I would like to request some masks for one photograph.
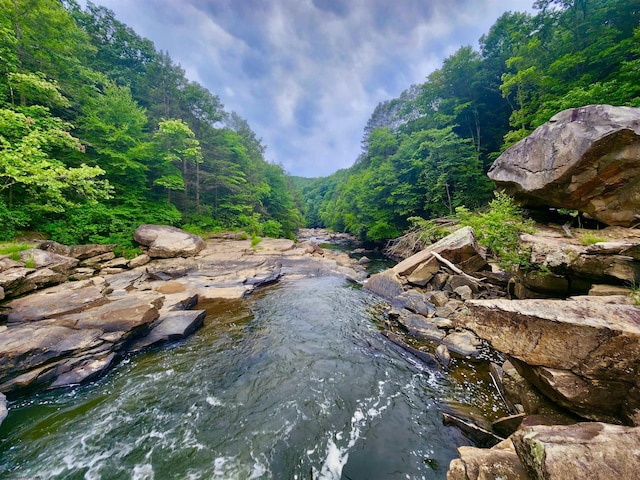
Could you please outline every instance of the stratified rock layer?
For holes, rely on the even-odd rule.
[[[521,374],[547,396],[576,414],[594,420],[640,425],[640,323],[640,308],[633,305],[610,304],[579,299],[566,301],[536,300],[498,300],[472,300],[465,303],[469,313],[457,317],[456,322],[490,342],[494,348],[510,356],[514,365]]]

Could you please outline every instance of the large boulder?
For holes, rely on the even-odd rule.
[[[493,479],[516,480],[617,480],[635,478],[640,467],[640,428],[633,428],[594,422],[584,423],[554,424],[552,419],[542,416],[534,416],[525,419],[519,429],[508,439],[489,449],[470,447],[458,447],[460,457],[451,461],[447,475],[447,480],[484,480]]]
[[[149,225],[140,225],[134,233],[134,240],[140,244],[148,247],[147,254],[151,257],[159,258],[188,257],[194,256],[204,249],[205,245],[204,241],[198,236],[184,231],[178,228],[169,226]]]
[[[504,190],[525,205],[538,206],[549,206],[579,210],[604,223],[611,225],[630,226],[638,221],[635,216],[640,210],[640,191],[637,187],[640,182],[640,108],[616,107],[605,105],[591,105],[560,112],[526,138],[506,150],[494,163],[489,172],[489,176],[499,188]]]
[[[508,355],[519,373],[550,398],[576,414],[593,420],[640,425],[640,308],[632,305],[612,304],[581,300],[499,300],[473,300],[466,302],[467,313],[456,316],[455,322],[490,342],[494,348]]]
[[[557,480],[616,480],[637,478],[640,467],[640,428],[633,428],[594,422],[569,425],[532,425],[528,418],[512,438],[518,457],[532,479]]]

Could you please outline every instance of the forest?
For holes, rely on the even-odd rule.
[[[325,178],[295,180],[303,193],[305,214],[309,224],[349,232],[369,241],[379,241],[396,237],[417,221],[455,215],[456,208],[477,209],[493,198],[493,186],[485,174],[501,152],[527,135],[561,110],[592,104],[640,106],[640,3],[636,0],[537,0],[533,6],[535,14],[507,12],[480,38],[478,50],[466,45],[445,59],[441,67],[429,75],[424,83],[411,86],[397,98],[382,102],[374,110],[365,128],[361,154],[352,166]]]
[[[640,106],[640,2],[636,0],[536,0],[533,13],[506,12],[479,41],[479,49],[463,45],[421,84],[409,86],[400,96],[377,105],[364,130],[361,153],[351,167],[317,180],[288,176],[281,166],[265,161],[265,146],[243,117],[225,110],[218,96],[185,76],[185,72],[169,55],[116,19],[112,11],[89,2],[84,9],[74,0],[0,0],[0,240],[9,240],[26,231],[35,231],[61,243],[114,243],[131,248],[131,232],[142,223],[175,225],[197,233],[226,229],[243,230],[252,235],[291,237],[302,224],[351,233],[365,240],[378,241],[396,237],[418,220],[453,215],[459,206],[474,211],[493,199],[493,186],[485,174],[498,155],[562,109],[597,103]]]
[[[183,70],[169,56],[115,18],[113,12],[88,2],[84,10],[73,0],[0,0],[0,226],[0,240],[12,239],[20,231],[36,231],[65,244],[110,243],[131,247],[133,229],[144,223],[175,225],[191,231],[209,231],[217,229],[243,229],[253,235],[292,236],[302,222],[287,175],[281,167],[264,160],[265,146],[242,117],[225,110],[218,97],[199,84],[188,80]]]

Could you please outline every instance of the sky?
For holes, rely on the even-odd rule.
[[[173,60],[184,69],[189,80],[198,82],[220,98],[227,112],[234,111],[247,120],[251,128],[267,147],[265,156],[268,161],[280,164],[292,175],[311,177],[325,176],[352,165],[360,153],[363,130],[376,105],[397,96],[412,85],[424,82],[429,74],[441,66],[443,60],[465,44],[478,48],[478,40],[504,11],[530,11],[534,0],[92,0],[116,12],[116,18],[153,42],[158,50],[167,51]]]

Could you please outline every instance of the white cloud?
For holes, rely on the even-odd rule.
[[[175,62],[181,64],[190,79],[197,81],[219,96],[227,109],[239,112],[267,145],[267,159],[281,163],[292,174],[311,176],[326,175],[352,164],[359,153],[363,127],[378,102],[398,95],[412,84],[420,82],[463,44],[477,46],[478,39],[504,10],[526,10],[533,0],[513,0],[506,5],[502,0],[442,0],[438,1],[408,0],[393,3],[386,0],[196,0],[100,0],[102,4],[115,11],[117,17],[141,35],[154,41],[158,49],[169,51]]]

